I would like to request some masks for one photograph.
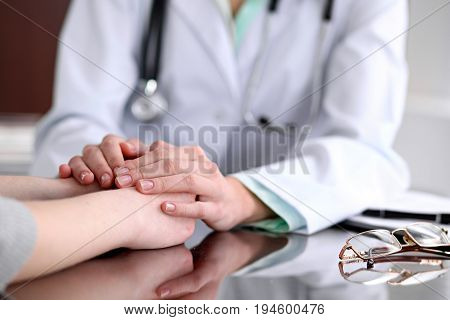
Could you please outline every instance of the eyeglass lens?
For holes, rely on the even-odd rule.
[[[378,257],[383,256],[397,252],[401,249],[401,245],[394,236],[387,231],[383,230],[374,230],[360,234],[349,240],[349,243],[355,251],[357,251],[363,258],[368,259],[374,258]]]
[[[419,245],[424,246],[433,246],[449,244],[449,241],[447,236],[441,228],[432,224],[426,223],[421,223],[419,224],[414,224],[406,227],[406,229]]]

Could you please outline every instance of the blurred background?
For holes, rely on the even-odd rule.
[[[34,128],[36,121],[51,107],[54,71],[57,43],[57,38],[67,9],[71,0],[39,0],[35,1],[23,0],[1,0],[0,5],[0,149],[0,174],[26,174],[32,155]]]
[[[26,174],[31,159],[35,122],[51,107],[54,66],[58,35],[70,0],[0,0],[0,174]],[[447,6],[422,23],[415,25],[448,0],[410,0],[410,23],[412,27],[408,35],[408,50],[407,57],[410,67],[410,82],[404,122],[394,147],[409,163],[412,175],[412,184],[414,189],[450,196],[450,105],[450,6]]]

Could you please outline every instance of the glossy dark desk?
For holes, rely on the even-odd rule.
[[[365,264],[353,265],[347,275],[353,280],[379,284],[366,285],[349,281],[343,278],[342,272],[348,272],[338,268],[338,254],[349,233],[336,229],[330,229],[309,237],[293,234],[285,236],[277,236],[248,231],[238,231],[223,233],[211,233],[202,224],[186,245],[160,250],[115,252],[34,281],[14,292],[14,299],[157,299],[155,289],[163,283],[170,281],[175,282],[180,292],[180,299],[446,299],[450,297],[450,277],[446,271],[450,261],[432,262],[430,266],[417,263],[393,263],[380,267],[386,274],[379,274],[378,267],[360,274],[358,269],[365,269]],[[20,285],[11,286],[9,292]],[[420,269],[418,273],[413,273],[409,269],[416,271]],[[395,284],[385,284],[389,280]]]

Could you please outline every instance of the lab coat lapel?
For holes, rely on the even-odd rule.
[[[283,37],[286,32],[295,19],[295,9],[290,13],[291,8],[285,5],[286,1],[281,1],[278,9],[276,13],[269,16],[269,21],[266,20],[267,10],[264,10],[252,24],[252,25],[245,37],[247,37],[251,34],[252,39],[244,39],[248,41],[243,41],[239,53],[239,61],[241,68],[246,69],[248,66],[253,64],[260,54],[266,54],[270,51],[272,47],[278,45],[279,40]],[[265,26],[263,24],[268,23],[270,27],[268,30],[267,41],[266,47],[262,48],[266,52],[261,53],[263,42]]]
[[[211,0],[174,0],[173,7],[195,34],[199,41],[199,45],[203,46],[217,67],[218,71],[223,75],[224,80],[228,85],[233,98],[237,99],[241,96],[236,55],[234,51],[234,46],[231,39],[228,27],[225,23],[221,13],[217,7],[215,2]]]

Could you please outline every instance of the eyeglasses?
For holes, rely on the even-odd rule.
[[[444,260],[430,257],[404,256],[397,256],[390,259],[382,258],[375,259],[373,266],[362,266],[361,263],[344,262],[344,261],[339,262],[339,269],[342,277],[346,280],[355,283],[370,285],[387,284],[397,286],[404,286],[421,284],[443,276],[449,270],[444,265]]]
[[[409,251],[419,251],[441,255],[450,256],[450,242],[448,236],[448,231],[445,229],[430,223],[415,223],[406,227],[397,229],[391,232],[387,230],[382,229],[366,231],[358,234],[348,239],[339,254],[339,260],[350,260],[361,259],[364,261],[372,260],[376,258],[383,257],[398,253]]]

